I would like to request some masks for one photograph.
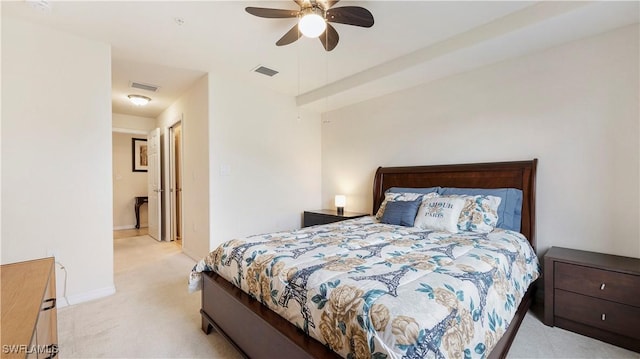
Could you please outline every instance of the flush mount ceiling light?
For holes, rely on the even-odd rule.
[[[148,104],[151,100],[151,98],[145,96],[132,94],[133,95],[128,95],[129,100],[135,105],[138,106],[144,106]]]
[[[301,33],[305,36],[309,38],[316,38],[320,36],[326,30],[327,24],[324,18],[324,14],[322,10],[316,7],[313,7],[302,10],[302,15],[298,23],[298,27]]]

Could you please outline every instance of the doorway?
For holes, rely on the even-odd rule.
[[[169,160],[170,182],[170,199],[171,213],[170,240],[175,242],[182,248],[183,233],[182,207],[182,191],[183,177],[182,173],[183,161],[183,149],[182,122],[181,120],[169,127]]]

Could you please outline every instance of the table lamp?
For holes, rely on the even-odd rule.
[[[337,209],[337,214],[342,215],[344,214],[344,208],[346,204],[346,196],[344,195],[336,195],[335,198],[335,205]]]

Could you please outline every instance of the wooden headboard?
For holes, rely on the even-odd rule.
[[[522,219],[520,232],[528,239],[534,249],[535,247],[535,186],[537,159],[527,161],[468,164],[401,167],[379,167],[375,173],[373,192],[373,213],[375,214],[383,201],[385,191],[392,187],[403,187],[416,188],[440,186],[445,187],[472,188],[516,188],[523,191]]]

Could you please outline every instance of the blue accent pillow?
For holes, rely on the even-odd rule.
[[[441,187],[418,188],[409,188],[395,187],[391,187],[384,192],[387,193],[413,193],[426,194],[434,192],[438,193],[441,189]]]
[[[380,221],[382,223],[412,227],[414,223],[418,210],[422,202],[422,198],[412,201],[391,201],[387,202],[384,213]]]
[[[498,219],[496,227],[515,231],[519,232],[521,228],[522,204],[522,191],[518,189],[512,188],[486,189],[460,188],[455,188],[445,187],[440,190],[439,194],[444,195],[489,195],[499,197],[502,199],[497,211],[498,215]]]

